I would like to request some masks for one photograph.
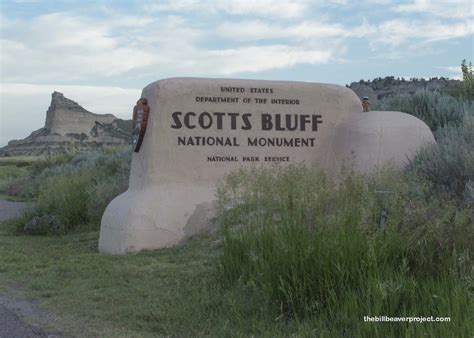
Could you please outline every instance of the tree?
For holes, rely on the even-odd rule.
[[[462,59],[461,69],[463,76],[463,80],[462,95],[463,99],[468,100],[470,103],[474,98],[474,79],[472,66],[472,62],[470,62],[468,66],[465,58],[463,61]]]

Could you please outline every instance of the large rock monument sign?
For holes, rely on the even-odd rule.
[[[100,252],[116,254],[172,246],[201,231],[207,227],[215,198],[216,183],[229,171],[241,167],[295,163],[317,164],[330,172],[340,171],[343,160],[335,151],[342,153],[341,147],[349,149],[352,145],[344,138],[338,137],[336,130],[346,130],[348,122],[358,114],[363,114],[360,100],[352,90],[341,86],[314,83],[250,80],[175,78],[155,82],[145,87],[137,106],[145,104],[147,124],[137,124],[141,132],[141,146],[134,152],[128,190],[110,203],[102,218],[99,246]],[[421,132],[409,141],[415,143],[415,148],[424,143],[433,141],[428,128],[421,122]],[[400,155],[408,147],[400,137]],[[355,119],[359,128],[361,119]]]

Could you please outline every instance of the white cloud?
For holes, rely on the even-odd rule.
[[[419,13],[426,14],[437,17],[454,18],[460,19],[465,18],[469,18],[474,16],[474,6],[472,0],[414,0],[413,2],[409,3],[400,4],[394,7],[395,11],[407,13]]]
[[[209,67],[217,66],[220,73],[227,75],[244,72],[255,72],[272,69],[279,69],[293,66],[300,63],[311,64],[319,64],[328,62],[332,54],[331,51],[314,50],[297,47],[292,47],[284,45],[270,45],[272,46],[254,47],[248,47],[236,49],[229,49],[210,51],[208,53],[212,60],[217,59],[222,61],[215,65],[209,62]]]
[[[271,39],[288,39],[286,40],[296,39],[299,43],[303,40],[322,41],[327,44],[347,38],[352,37],[366,37],[377,33],[377,26],[372,26],[365,20],[360,24],[356,26],[346,26],[340,23],[333,23],[320,19],[313,19],[312,21],[306,20],[294,24],[282,23],[274,23],[260,20],[225,22],[217,28],[217,36],[240,41],[257,41]]]
[[[151,63],[154,58],[153,54],[137,46],[134,41],[128,41],[126,36],[116,36],[112,30],[118,25],[115,19],[110,22],[79,17],[65,13],[54,13],[37,17],[28,21],[12,21],[2,26],[2,57],[1,64],[3,81],[58,81],[83,79],[92,76],[109,76],[117,74],[121,74]],[[125,26],[129,26],[129,22],[124,21]]]
[[[468,22],[452,23],[444,23],[441,21],[427,21],[423,22],[412,20],[397,19],[384,22],[376,28],[370,39],[373,50],[383,49],[388,45],[394,48],[397,48],[406,43],[423,44],[468,36],[474,32],[474,26]]]
[[[39,85],[19,83],[2,83],[0,86],[0,99],[1,105],[0,124],[1,128],[0,133],[0,147],[4,145],[10,140],[23,138],[29,135],[32,131],[43,127],[47,110],[49,106],[52,92],[57,91],[64,93],[65,96],[79,103],[87,110],[100,114],[111,113],[120,118],[125,119],[130,119],[132,110],[135,103],[141,94],[141,90],[115,87],[85,86],[61,85]]]
[[[225,22],[218,27],[216,34],[222,37],[243,41],[256,41],[270,39],[296,39],[300,40],[317,38],[322,39],[335,38],[333,37],[343,38],[352,34],[347,28],[340,24],[333,24],[321,22],[304,21],[300,23],[288,25],[289,24],[276,24],[258,20],[251,21]]]
[[[145,11],[150,12],[161,12],[165,11],[176,12],[196,12],[212,14],[222,13],[232,15],[242,15],[260,17],[291,18],[301,17],[309,6],[309,2],[298,0],[283,0],[279,1],[269,0],[224,0],[218,1],[178,0],[165,2],[159,1],[154,3],[148,4],[144,6]]]
[[[85,17],[67,12],[51,13],[23,20],[1,17],[0,26],[2,54],[1,65],[2,80],[10,82],[72,82],[94,78],[107,79],[118,76],[136,79],[152,76],[156,78],[167,76],[228,76],[246,72],[257,72],[290,67],[300,64],[319,64],[346,58],[347,45],[352,39],[367,40],[373,53],[399,57],[416,51],[420,53],[431,52],[434,42],[468,36],[474,32],[471,20],[448,20],[443,17],[384,19],[371,20],[363,16],[359,20],[345,21],[322,15],[323,11],[309,11],[315,8],[345,6],[352,6],[345,0],[319,1],[243,1],[213,1],[177,0],[156,2],[147,5],[148,10],[138,15],[123,14],[103,8],[101,16]],[[388,5],[386,0],[365,0],[362,4],[379,3],[379,7],[409,13],[426,7],[425,11],[433,11],[434,5],[422,1],[401,5]],[[184,12],[188,14],[188,18],[183,17]]]
[[[66,13],[53,13],[34,18],[29,24],[23,21],[10,21],[7,29],[2,29],[2,81],[16,82],[47,81],[59,82],[80,80],[92,77],[108,77],[118,75],[125,75],[137,78],[149,74],[172,76],[192,76],[206,74],[210,76],[232,75],[241,72],[255,72],[286,67],[303,63],[312,64],[326,62],[334,51],[334,45],[338,42],[326,43],[327,39],[338,35],[343,36],[343,29],[342,25],[320,24],[305,22],[292,26],[279,25],[278,29],[263,23],[255,29],[260,30],[267,25],[266,39],[272,34],[270,30],[275,31],[275,36],[311,39],[321,39],[317,44],[313,41],[302,44],[289,41],[259,46],[245,43],[244,34],[232,35],[228,32],[217,33],[221,38],[226,37],[235,42],[233,47],[217,49],[205,46],[216,34],[211,27],[195,27],[195,22],[176,16],[168,16],[155,21],[147,16],[148,26],[134,25],[135,17],[124,17],[120,19],[115,16],[98,20],[79,17]],[[229,29],[237,28],[229,25]]]

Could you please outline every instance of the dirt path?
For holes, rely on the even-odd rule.
[[[27,206],[27,203],[23,202],[13,202],[4,200],[0,200],[0,222],[9,219],[21,216],[21,215],[25,210]]]
[[[36,337],[60,337],[59,334],[48,332],[39,326],[46,327],[43,325],[54,326],[52,320],[48,314],[40,310],[36,304],[30,301],[3,294],[0,294],[0,338],[13,338]],[[21,216],[27,206],[27,203],[21,202],[13,202],[0,200],[0,222],[9,219]],[[0,282],[2,282],[1,277]]]
[[[10,296],[0,295],[0,337],[16,338],[31,337],[46,337],[50,338],[62,336],[58,333],[48,332],[39,326],[44,326],[45,322],[50,327],[54,326],[53,320],[44,312],[40,310],[34,302],[16,298]]]
[[[0,296],[0,337],[10,337],[14,338],[19,337],[48,337],[47,333],[41,329],[33,326],[29,324],[21,317],[21,313],[17,313],[19,310],[18,303],[15,307],[15,301],[5,296]]]

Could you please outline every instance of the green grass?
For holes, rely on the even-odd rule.
[[[45,158],[42,156],[8,156],[6,157],[0,157],[0,166],[9,165],[17,165],[18,163],[22,163],[24,162],[29,164],[34,162],[43,160]]]
[[[63,236],[30,236],[17,234],[17,221],[0,224],[0,288],[39,300],[44,307],[65,320],[73,336],[122,337],[195,336],[237,337],[241,336],[402,337],[422,336],[447,337],[467,337],[474,331],[471,262],[464,249],[471,247],[473,234],[470,210],[444,202],[444,206],[434,201],[415,204],[418,198],[425,199],[423,183],[415,186],[413,181],[400,181],[397,172],[368,181],[356,176],[337,186],[314,169],[297,167],[286,170],[279,169],[239,172],[229,176],[220,190],[222,233],[216,237],[199,239],[183,246],[123,256],[102,255],[97,252],[97,224],[84,225]],[[451,323],[365,323],[363,316],[450,316]],[[389,218],[383,231],[379,230],[381,208],[388,208]],[[376,192],[383,186],[394,193],[381,198]],[[23,285],[21,289],[15,291],[14,285]]]
[[[27,181],[32,172],[32,167],[43,159],[39,157],[33,157],[19,156],[17,157],[0,157],[0,199],[4,199],[14,201],[22,201],[26,199],[20,196],[19,196],[23,188],[24,183]]]
[[[230,288],[240,285],[250,285],[263,294],[266,310],[293,320],[297,319],[312,325],[330,336],[373,336],[377,325],[361,323],[360,318],[367,316],[450,316],[453,323],[420,325],[385,323],[376,336],[468,336],[474,331],[472,290],[474,286],[470,255],[474,245],[473,208],[428,195],[423,183],[416,178],[390,171],[369,177],[355,175],[334,183],[316,169],[302,166],[291,166],[287,168],[278,168],[240,171],[229,175],[219,192],[221,204],[219,222],[223,227],[223,253],[218,260],[222,282]],[[388,215],[387,221],[382,221],[382,211]]]
[[[62,318],[70,329],[68,334],[76,336],[114,337],[191,336],[216,336],[223,337],[248,336],[252,334],[275,337],[311,329],[292,322],[277,320],[261,308],[258,295],[247,289],[226,290],[218,286],[216,271],[216,256],[220,253],[210,238],[196,241],[185,246],[124,256],[100,255],[97,250],[98,231],[72,233],[62,237],[30,236],[14,234],[15,224],[11,222],[0,224],[0,290],[37,300],[44,308]],[[23,285],[20,290],[15,290],[14,285]]]

